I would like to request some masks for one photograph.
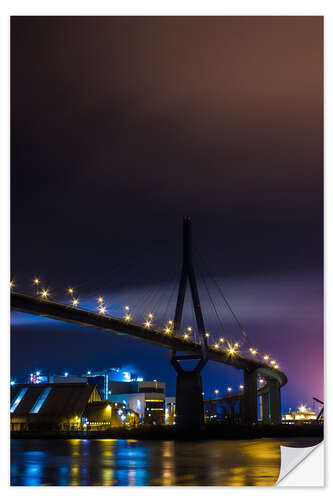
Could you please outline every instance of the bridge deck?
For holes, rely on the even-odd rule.
[[[166,348],[193,354],[201,354],[201,345],[192,341],[188,341],[174,335],[167,334],[162,331],[154,329],[148,329],[141,325],[126,321],[107,315],[105,315],[49,300],[47,300],[13,291],[11,293],[11,308],[14,310],[75,324],[82,326],[93,328],[120,335],[127,335]],[[287,376],[280,370],[275,369],[264,363],[238,355],[229,355],[228,353],[211,348],[209,348],[207,354],[209,360],[230,365],[238,369],[260,369],[260,373],[268,380],[276,380],[281,387],[287,383]]]

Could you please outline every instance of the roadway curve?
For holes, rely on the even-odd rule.
[[[174,335],[169,335],[160,330],[150,329],[138,324],[127,322],[118,318],[90,311],[49,300],[39,298],[14,291],[11,291],[11,309],[25,313],[32,314],[78,325],[102,330],[120,335],[125,335],[167,348],[196,355],[201,355],[201,345],[192,341],[188,341]],[[263,377],[268,381],[277,381],[280,387],[284,386],[287,382],[287,376],[280,370],[273,368],[265,363],[236,354],[232,356],[225,352],[209,347],[207,351],[207,356],[209,360],[230,365],[238,369],[258,370]],[[257,391],[260,394],[266,392],[268,383]]]

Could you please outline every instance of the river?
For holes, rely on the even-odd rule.
[[[264,438],[256,440],[208,441],[194,442],[154,441],[115,439],[52,439],[13,439],[11,443],[11,485],[24,486],[54,485],[61,486],[97,485],[110,486],[184,485],[191,486],[202,485],[215,486],[272,486],[278,478],[280,467],[280,445],[289,446],[312,446],[318,443],[321,439],[311,438],[277,439]]]

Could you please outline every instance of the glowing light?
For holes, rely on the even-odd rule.
[[[278,363],[277,365],[276,363],[274,366],[275,369],[278,369],[279,367]]]
[[[68,372],[65,372],[64,375],[66,377],[68,377]]]
[[[13,380],[11,380],[10,385],[15,385],[15,381]]]
[[[40,283],[40,279],[38,278],[34,278],[33,283],[33,284],[38,285]]]
[[[306,406],[304,405],[302,405],[297,409],[301,412],[306,412],[307,410]]]
[[[148,316],[149,319],[153,319],[153,313],[149,313]]]
[[[150,328],[151,326],[151,321],[149,321],[147,320],[144,324],[144,325],[146,328]]]
[[[165,333],[167,334],[171,333],[171,329],[168,327],[167,326],[164,330]]]
[[[214,346],[214,348],[218,349],[219,348],[219,344],[216,343]]]
[[[257,354],[257,350],[253,348],[250,348],[250,353],[251,351],[252,355],[256,355]]]
[[[224,338],[220,338],[220,342],[223,343],[224,343]]]
[[[208,339],[210,335],[210,333],[205,333],[205,335]]]
[[[240,345],[236,342],[234,345],[235,348],[238,348],[239,346]]]
[[[218,388],[217,390],[216,388],[214,391],[215,394],[218,394],[219,392]]]
[[[68,290],[67,290],[70,295],[73,295],[74,291],[74,289],[72,288],[68,288]]]
[[[261,384],[265,382],[264,381],[261,377],[259,380],[260,385]]]
[[[227,389],[228,392],[231,392],[232,390],[231,386],[230,388],[229,386]]]
[[[126,314],[124,317],[124,319],[127,323],[128,322],[131,320],[131,315],[130,314]]]
[[[236,351],[235,347],[230,346],[228,349],[228,353],[231,355],[233,355],[237,352]]]
[[[125,306],[125,310],[128,311],[130,310],[130,308],[127,304],[127,306]]]
[[[188,328],[187,326],[187,331],[190,332],[192,332],[192,328],[190,325]]]
[[[101,296],[97,298],[97,300],[101,305],[104,301],[103,296],[102,298]]]
[[[105,314],[106,310],[106,307],[102,306],[100,307],[99,308],[99,313],[101,314]]]
[[[11,281],[10,282],[10,288],[13,288],[15,284],[13,280]]]
[[[271,363],[273,365],[277,364],[276,363],[276,361],[275,360],[271,360],[270,364]]]
[[[244,385],[240,385],[239,387],[242,391],[244,389]]]
[[[269,359],[269,354],[268,356],[267,354],[263,356],[263,359],[266,361],[270,360]]]
[[[72,302],[72,304],[74,307],[78,305],[79,301],[78,299],[73,299]]]
[[[169,325],[173,325],[173,321],[171,320],[169,320],[168,323]]]
[[[47,298],[49,294],[49,291],[45,289],[43,289],[40,294],[42,294],[40,295],[44,298]]]

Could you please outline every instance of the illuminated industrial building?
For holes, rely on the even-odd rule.
[[[77,383],[75,384],[67,383],[65,384],[19,384],[11,386],[11,402],[10,406],[11,426],[11,430],[17,431],[24,430],[75,430],[80,422],[87,405],[102,400],[101,395],[96,385],[92,385],[85,383]]]
[[[165,402],[165,424],[168,425],[175,425],[176,423],[176,397],[166,397]]]
[[[127,409],[132,410],[138,414],[139,422],[143,424],[163,425],[165,422],[165,382],[149,381],[143,382],[110,382],[109,385],[112,392],[109,396],[109,399],[112,403],[123,404]]]
[[[283,414],[281,418],[283,423],[287,423],[291,424],[298,423],[310,423],[313,421],[317,420],[317,416],[315,412],[310,410],[303,405],[302,405],[295,411],[290,411],[284,414]]]

